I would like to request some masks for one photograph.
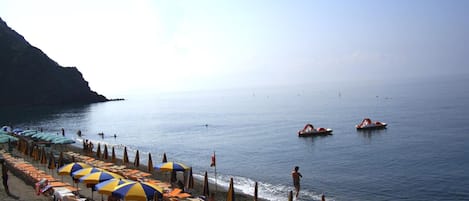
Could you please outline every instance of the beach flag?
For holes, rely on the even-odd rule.
[[[215,151],[211,157],[211,162],[210,167],[215,167],[216,165],[216,160]]]

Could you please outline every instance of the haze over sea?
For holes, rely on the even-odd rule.
[[[227,186],[228,178],[233,177],[238,190],[252,195],[254,180],[260,183],[259,196],[271,200],[286,200],[288,191],[293,190],[290,172],[294,166],[298,165],[303,176],[300,200],[318,200],[323,192],[329,200],[469,200],[469,149],[468,117],[469,107],[469,81],[467,77],[412,80],[392,83],[373,82],[353,83],[320,83],[316,85],[195,92],[133,94],[125,96],[127,100],[81,106],[1,109],[1,123],[10,124],[17,128],[41,128],[54,133],[65,127],[67,136],[77,139],[76,146],[81,146],[81,139],[74,135],[79,128],[85,134],[84,138],[116,145],[124,144],[130,148],[130,160],[137,149],[141,151],[141,160],[145,163],[148,151],[152,153],[155,165],[160,159],[165,151],[169,160],[175,160],[193,166],[195,173],[200,176],[204,171],[209,171],[213,180],[213,170],[210,166],[210,156],[216,150],[217,161],[218,183]],[[311,123],[317,127],[325,127],[334,129],[332,136],[299,138],[296,132],[307,123]],[[365,117],[389,123],[388,129],[372,132],[357,132],[354,127]],[[98,132],[104,132],[105,138],[100,138]]]

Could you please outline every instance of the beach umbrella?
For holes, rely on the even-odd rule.
[[[293,201],[293,191],[290,191],[288,195],[288,201]]]
[[[163,156],[162,163],[166,163],[167,161],[166,153],[164,153]]]
[[[139,167],[139,150],[137,150],[134,161],[134,165],[135,167]]]
[[[189,170],[189,167],[181,163],[175,162],[165,162],[167,163],[157,164],[159,165],[155,166],[155,169],[159,169],[161,171],[184,171]]]
[[[43,164],[47,164],[47,155],[44,147],[43,146],[41,153],[41,158],[40,163]]]
[[[147,168],[148,166],[148,172],[152,173],[153,169],[153,164],[152,160],[151,153],[149,153],[148,158],[148,163]]]
[[[112,195],[126,200],[146,201],[154,198],[154,196],[162,197],[163,193],[163,188],[160,187],[150,183],[144,182],[128,182],[130,183],[125,183],[120,185],[116,187],[112,193]]]
[[[233,182],[233,178],[230,178],[230,182],[227,194],[227,201],[235,201],[235,194]]]
[[[93,199],[93,192],[95,189],[95,185],[103,181],[109,180],[115,178],[124,178],[121,176],[110,172],[104,171],[99,171],[101,172],[96,172],[88,174],[80,178],[79,181],[86,184],[88,186],[86,187],[91,187],[91,193]]]
[[[193,177],[192,166],[189,170],[189,177],[188,175],[189,179],[188,177],[187,188],[189,189],[193,189],[194,187],[194,181]]]
[[[80,169],[76,171],[72,172],[71,176],[75,179],[80,179],[80,178],[92,173],[98,172],[102,172],[103,170],[99,168],[93,167],[88,167],[90,168],[86,168]]]
[[[98,144],[96,154],[96,156],[99,160],[101,157],[101,147],[99,142]]]
[[[50,155],[48,165],[48,169],[54,169],[56,168],[55,159],[55,158],[52,152],[50,152]]]
[[[79,181],[88,184],[97,184],[104,181],[112,179],[123,179],[124,177],[120,175],[111,172],[105,171],[99,171],[101,172],[96,172],[88,174],[80,178]]]
[[[134,182],[132,180],[122,179],[118,179],[114,178],[114,179],[107,180],[99,183],[94,186],[94,190],[98,191],[99,193],[107,195],[111,195],[115,188],[116,187],[119,185],[130,182]]]
[[[254,201],[257,201],[258,199],[258,182],[255,182],[254,191]]]
[[[104,146],[103,157],[104,160],[108,160],[108,155],[109,157],[108,150],[106,143]]]
[[[208,182],[208,175],[207,170],[205,173],[203,187],[203,195],[208,197],[210,193]]]
[[[61,175],[71,175],[73,171],[74,172],[81,169],[86,168],[92,167],[90,165],[80,162],[72,162],[74,163],[70,163],[63,166],[58,169],[58,174]]]
[[[129,162],[127,151],[127,149],[125,146],[124,148],[123,163],[126,164],[130,163]]]
[[[57,166],[60,167],[64,166],[64,159],[63,152],[60,152],[60,153]]]
[[[113,145],[112,149],[111,160],[112,163],[116,163],[116,158],[115,149]]]

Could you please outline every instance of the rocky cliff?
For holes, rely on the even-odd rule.
[[[88,82],[84,80],[81,73],[74,67],[64,67],[60,66],[39,49],[31,45],[19,34],[13,30],[0,18],[0,106],[13,105],[47,105],[103,102],[108,100],[103,96],[98,94],[90,89]]]

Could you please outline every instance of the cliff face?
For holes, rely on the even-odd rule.
[[[45,105],[101,102],[108,101],[105,97],[91,90],[79,71],[74,67],[61,67],[39,49],[29,44],[23,37],[13,30],[0,18],[0,106],[13,105]]]

